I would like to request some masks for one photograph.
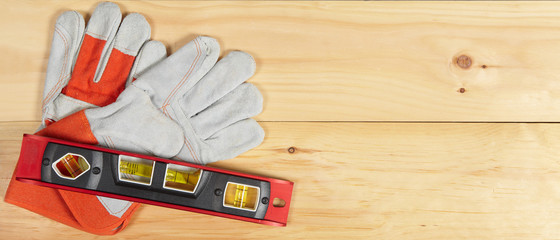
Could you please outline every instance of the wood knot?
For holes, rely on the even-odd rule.
[[[470,67],[472,64],[472,60],[469,56],[465,55],[460,55],[456,60],[456,64],[461,68],[466,69],[470,68]]]
[[[466,91],[466,89],[464,88],[460,88],[458,91],[458,92],[463,93],[467,92]]]
[[[288,150],[289,153],[291,154],[295,152],[296,151],[295,147],[289,147]]]

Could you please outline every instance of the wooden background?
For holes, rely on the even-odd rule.
[[[212,36],[220,41],[223,53],[240,48],[250,53],[257,59],[257,74],[249,81],[258,86],[265,98],[265,110],[257,117],[268,135],[262,145],[234,159],[218,162],[215,166],[294,181],[295,186],[288,227],[271,227],[146,205],[134,216],[130,225],[115,237],[123,239],[233,238],[238,239],[560,239],[560,125],[556,123],[560,118],[560,2],[169,2],[124,2],[118,3],[124,11],[143,13],[152,25],[152,38],[164,42],[172,52],[198,35]],[[0,156],[0,193],[3,197],[18,156],[22,133],[32,133],[38,125],[40,100],[54,22],[58,14],[66,10],[77,10],[86,15],[92,12],[97,3],[84,1],[1,1],[0,6]],[[85,239],[104,238],[81,232],[12,205],[0,201],[0,239]],[[471,59],[471,67],[461,68],[456,62],[461,54]]]

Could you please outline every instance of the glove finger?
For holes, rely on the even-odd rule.
[[[101,61],[98,73],[102,71],[102,76],[98,83],[101,85],[106,85],[110,83],[117,83],[120,85],[125,83],[133,64],[135,58],[138,54],[141,48],[149,39],[151,33],[151,29],[149,24],[143,16],[137,13],[132,13],[125,17],[116,35],[112,51],[110,53],[108,61]]]
[[[191,124],[196,133],[203,139],[207,139],[215,133],[224,128],[238,121],[258,115],[262,111],[263,99],[261,94],[255,86],[249,83],[242,84],[212,105],[191,118]]]
[[[126,82],[134,63],[135,59],[139,52],[141,47],[147,42],[150,36],[150,27],[148,23],[142,15],[136,13],[132,13],[125,17],[118,31],[114,41],[112,50],[106,53],[101,59],[97,70],[96,77],[93,82],[90,81],[87,89],[88,95],[88,102],[92,103],[98,106],[104,106],[114,102],[120,93],[124,90]]]
[[[184,46],[175,53],[165,59],[141,76],[132,84],[148,93],[151,97],[153,104],[167,114],[167,107],[172,103],[175,98],[182,96],[198,82],[214,65],[218,58],[220,50],[219,44],[215,39],[207,37],[198,37]]]
[[[115,4],[106,2],[98,5],[94,11],[87,26],[85,33],[71,78],[67,85],[61,92],[70,97],[84,101],[93,104],[98,105],[87,100],[90,93],[89,84],[94,78],[102,56],[112,48],[112,43],[121,20],[121,15],[119,7]]]
[[[138,54],[136,58],[133,66],[128,77],[126,85],[129,85],[144,73],[150,69],[158,63],[167,57],[166,47],[161,42],[157,41],[149,41],[144,44]]]
[[[213,152],[213,155],[205,159],[210,160],[207,163],[233,158],[259,145],[264,139],[264,131],[255,120],[249,118],[237,122],[217,132],[205,141]]]
[[[81,41],[83,37],[85,23],[83,17],[78,13],[74,11],[67,11],[58,17],[55,27],[48,64],[42,103],[42,110],[45,115],[46,109],[59,94],[64,86],[68,83],[74,62],[76,58]]]
[[[182,146],[184,138],[182,128],[175,122],[171,119],[167,117],[153,105],[151,99],[143,90],[138,88],[134,84],[136,81],[132,85],[126,88],[115,103],[109,105],[101,108],[91,108],[84,111],[86,117],[92,134],[99,145],[137,153],[149,154],[165,158],[175,156],[180,150]]]
[[[256,67],[255,62],[251,55],[240,51],[233,51],[218,62],[202,80],[190,90],[183,101],[183,102],[187,103],[182,106],[185,113],[189,117],[203,110],[227,94],[254,75]]]

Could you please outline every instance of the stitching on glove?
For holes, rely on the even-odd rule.
[[[138,66],[139,66],[142,59],[143,59],[144,51],[139,50],[139,51],[135,59],[135,62],[133,66],[133,69],[131,69],[131,73],[130,73],[132,76],[131,82],[134,82],[138,77]]]
[[[189,69],[185,74],[181,80],[172,90],[164,102],[162,107],[160,108],[165,115],[173,119],[170,115],[167,108],[170,104],[171,98],[175,95],[176,95],[181,86],[185,84],[192,73],[196,65],[200,59],[200,58],[202,51],[201,51],[198,38],[194,40],[195,46],[196,46],[197,54]],[[185,136],[184,141],[185,145],[189,151],[191,155],[196,162],[201,163],[197,156],[196,155],[190,143],[186,137]]]
[[[64,35],[60,32],[60,29],[56,28],[55,29],[55,33],[57,33],[61,38],[62,39],[65,46],[64,64],[59,75],[59,79],[55,85],[47,95],[44,100],[43,103],[42,108],[44,108],[46,104],[50,101],[56,92],[58,92],[58,89],[62,87],[58,85],[61,84],[63,79],[64,79],[69,75],[62,76],[62,74],[67,66],[68,61],[68,55],[69,51],[68,42]]]
[[[109,141],[109,137],[105,136],[103,138],[106,144],[105,145],[110,148],[114,148],[113,149],[115,148],[111,141]]]
[[[106,40],[107,40],[107,37],[102,35],[98,34],[88,31],[87,30],[86,34],[89,34],[93,36],[98,36],[99,38],[97,39]]]
[[[105,143],[106,144],[102,144],[105,145],[110,148],[112,147],[108,145],[110,144],[109,143],[106,136],[104,136],[103,139]]]
[[[194,157],[193,158],[196,162],[201,163],[199,159],[198,161],[198,158],[194,152],[194,150],[190,144],[190,143],[186,137],[185,135],[184,140],[185,140],[184,142],[187,147],[188,148],[190,153],[192,154],[190,155]]]
[[[200,160],[199,159],[193,146],[188,139],[187,136],[184,135],[184,147],[185,145],[191,154],[192,158],[196,163],[202,164],[204,163]],[[171,108],[172,112],[177,119],[184,118],[184,119],[188,119],[190,117],[187,117],[185,113],[182,111],[181,110],[175,111],[175,109],[172,109]]]
[[[111,137],[108,136],[107,139],[108,139],[111,146],[111,148],[115,149],[116,147],[114,146],[116,146],[112,140]]]
[[[45,113],[45,117],[51,119],[55,121],[55,122],[59,120],[60,119],[57,119],[54,115],[49,113]]]
[[[192,158],[195,162],[201,163],[201,161],[199,160],[197,155],[189,140],[188,140],[186,136],[184,136],[184,145],[186,146],[190,153]],[[172,111],[175,109],[170,109],[171,112],[169,112],[167,108],[165,108],[165,113],[169,118],[174,119],[178,119],[180,118],[175,111]],[[172,117],[170,113],[173,113],[173,116],[175,117]],[[187,117],[183,114],[183,115],[185,118]]]
[[[184,136],[184,145],[186,146],[190,153],[192,158],[195,162],[201,163],[199,159],[198,161],[198,157],[192,146],[186,136]],[[173,119],[177,119],[181,116],[177,116],[177,115],[178,114],[173,111],[175,118],[171,117],[171,115],[167,108],[163,109],[165,110],[164,114],[168,116],[169,118]],[[172,108],[171,110],[173,110]],[[183,161],[185,161],[184,159]],[[186,161],[188,161],[187,159]],[[184,114],[183,115],[184,117]]]
[[[200,48],[198,41],[198,38],[194,40],[195,45],[197,49],[197,55],[195,58],[188,71],[183,77],[179,83],[175,86],[164,102],[162,108],[165,108],[171,104],[169,102],[173,96],[177,93],[179,88],[184,84],[192,72],[197,63],[200,58],[201,53]],[[166,109],[162,110],[169,116]]]
[[[133,56],[138,52],[138,50],[128,49],[128,48],[115,45],[113,48],[115,50],[119,51],[124,54],[128,55]]]
[[[107,137],[102,137],[105,143],[106,144],[102,144],[100,145],[105,145],[105,146],[110,148],[110,146],[108,146],[108,142],[106,138]]]

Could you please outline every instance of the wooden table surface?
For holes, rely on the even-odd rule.
[[[287,228],[271,227],[159,207],[145,205],[136,213],[128,227],[115,237],[122,239],[427,239],[560,239],[560,233],[560,85],[560,2],[205,2],[138,2],[127,1],[117,3],[126,12],[141,12],[152,25],[152,38],[164,42],[171,53],[198,35],[209,35],[219,40],[223,53],[238,49],[252,53],[258,64],[256,75],[249,80],[261,90],[265,99],[264,111],[256,118],[267,132],[262,145],[236,158],[212,164],[219,167],[295,181],[294,195]],[[84,1],[1,1],[0,6],[0,168],[0,194],[3,198],[18,156],[22,134],[34,132],[40,118],[40,102],[53,26],[57,15],[66,10],[77,10],[84,14],[91,14],[97,3]],[[0,239],[90,239],[105,238],[81,232],[18,207],[0,201]],[[469,57],[470,66],[458,64],[459,56]]]

